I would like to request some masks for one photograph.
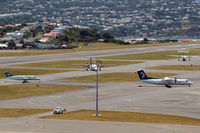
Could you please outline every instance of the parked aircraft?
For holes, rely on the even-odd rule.
[[[40,82],[40,78],[37,77],[32,75],[18,75],[14,76],[9,73],[10,72],[5,72],[5,75],[9,78],[7,79],[16,80],[20,80],[23,82],[21,83],[26,83],[30,80],[39,80]]]
[[[180,79],[168,77],[160,78],[156,78],[148,77],[143,70],[139,70],[141,71],[137,71],[139,77],[141,81],[148,83],[160,85],[164,85],[169,88],[171,88],[171,85],[188,85],[190,87],[191,84],[192,86],[192,82],[187,79]]]
[[[99,64],[99,67],[97,64],[93,64],[92,62],[92,58],[90,56],[90,60],[89,65],[87,62],[86,67],[86,71],[97,71],[98,68],[100,72],[102,67],[103,66],[101,61],[97,60],[96,59],[96,63],[100,63]],[[97,62],[97,61],[98,61],[99,62]]]

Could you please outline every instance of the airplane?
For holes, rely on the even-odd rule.
[[[189,53],[189,51],[179,51],[177,52],[182,53],[182,55],[178,55],[178,60],[179,62],[181,58],[182,61],[188,61],[186,60],[190,61],[191,60],[191,56],[189,55],[185,55],[185,53]]]
[[[40,82],[40,78],[37,77],[32,75],[18,75],[14,76],[9,73],[10,72],[5,72],[6,77],[8,77],[8,79],[15,80],[20,80],[23,82],[21,83],[26,83],[30,80],[39,80]]]
[[[137,71],[139,77],[141,81],[148,83],[160,85],[165,85],[167,88],[171,88],[171,85],[188,85],[190,87],[192,84],[192,82],[187,79],[180,79],[168,77],[160,78],[156,78],[148,77],[143,70],[138,70],[140,71]]]
[[[94,64],[92,63],[92,59],[90,56],[90,61],[89,65],[88,63],[84,66],[86,66],[86,71],[97,71],[98,68],[99,68],[99,71],[101,71],[101,69],[103,66],[101,61],[97,60],[96,61],[97,63],[101,63],[99,65],[99,67],[96,65],[98,64]]]

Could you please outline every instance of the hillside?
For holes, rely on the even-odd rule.
[[[200,3],[195,0],[175,0],[171,1],[167,0],[103,0],[99,1],[95,0],[48,0],[0,0],[0,14],[5,14],[1,16],[0,25],[11,24],[26,22],[35,22],[45,17],[47,21],[59,23],[66,25],[77,25],[84,26],[99,30],[103,32],[107,31],[111,33],[115,36],[136,36],[140,37],[149,36],[154,36],[158,37],[163,36],[179,36],[200,37]]]

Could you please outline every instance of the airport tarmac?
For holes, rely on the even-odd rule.
[[[18,64],[30,63],[37,62],[51,61],[60,60],[66,60],[83,59],[88,60],[90,56],[91,57],[95,57],[113,55],[127,54],[136,53],[154,52],[158,51],[177,50],[182,50],[195,48],[199,48],[200,46],[200,44],[185,44],[183,45],[168,46],[152,47],[135,48],[123,49],[106,50],[96,51],[86,51],[82,52],[66,53],[59,54],[45,55],[32,56],[18,57],[1,57],[0,60],[1,63],[0,66],[4,66]]]
[[[133,112],[141,112],[156,113],[176,115],[200,118],[200,90],[199,88],[200,84],[199,71],[166,71],[145,69],[147,67],[162,65],[183,64],[191,64],[200,65],[200,57],[193,57],[189,63],[189,61],[183,62],[176,59],[170,60],[146,61],[140,64],[136,64],[105,68],[99,73],[122,72],[135,72],[140,69],[144,69],[147,72],[156,72],[177,73],[179,78],[187,78],[193,82],[192,87],[184,86],[175,86],[171,88],[167,88],[163,86],[159,86],[137,82],[107,83],[99,83],[99,109],[102,110],[128,111]],[[80,121],[56,120],[43,120],[36,117],[38,116],[29,116],[31,117],[13,118],[0,118],[0,133],[21,133],[28,132],[41,133],[45,132],[49,133],[53,133],[57,132],[62,133],[91,133],[99,133],[114,132],[119,133],[123,132],[130,133],[128,132],[157,133],[199,133],[200,127],[196,126],[165,125],[155,124],[122,123],[120,122],[102,122]],[[65,107],[70,111],[82,109],[95,109],[95,83],[68,82],[59,80],[59,79],[68,77],[81,76],[95,74],[95,72],[77,71],[69,72],[45,75],[38,75],[41,79],[41,84],[53,84],[72,85],[89,87],[85,90],[76,91],[65,93],[61,93],[39,96],[0,101],[0,108],[52,108],[58,106]],[[111,50],[75,53],[61,54],[26,57],[14,57],[0,58],[1,67],[8,67],[12,64],[19,64],[35,62],[40,62],[48,60],[75,59],[87,59],[91,56],[102,56],[118,54],[137,53],[170,50],[192,48],[198,48],[200,45],[188,45],[141,48],[135,49]],[[9,81],[5,79],[0,81],[1,85],[12,84],[19,84],[19,81]],[[48,114],[41,114],[42,116]]]

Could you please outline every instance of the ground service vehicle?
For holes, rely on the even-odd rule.
[[[61,114],[65,112],[66,110],[65,109],[60,107],[56,107],[55,109],[54,107],[53,114]]]

